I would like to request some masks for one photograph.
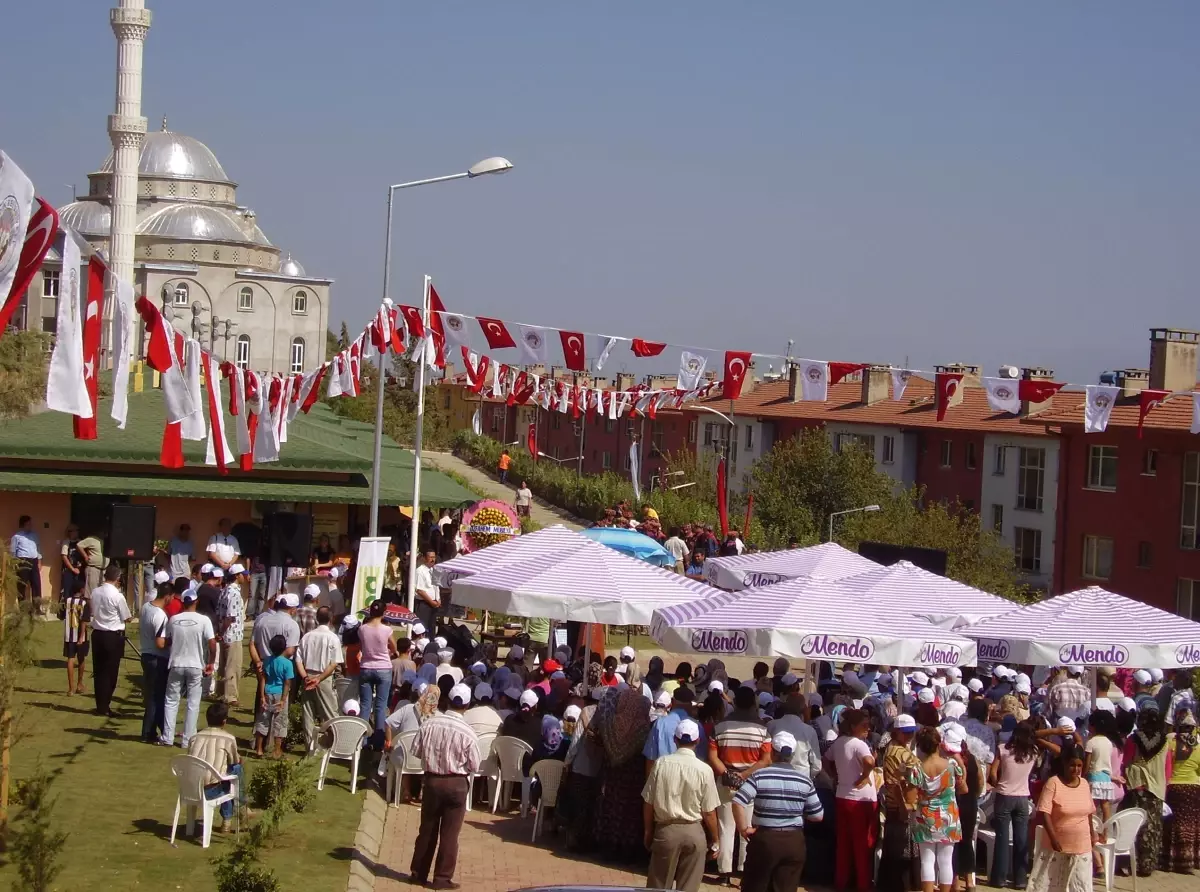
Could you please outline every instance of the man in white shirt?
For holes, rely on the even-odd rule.
[[[169,655],[166,649],[158,647],[157,640],[165,636],[165,629],[168,619],[165,609],[166,603],[174,596],[169,571],[161,570],[155,574],[156,595],[142,606],[139,615],[139,639],[143,677],[144,712],[142,730],[142,741],[154,743],[162,735]]]
[[[532,493],[528,486],[526,481],[522,480],[520,487],[516,490],[514,506],[519,517],[529,517],[532,498]]]
[[[36,602],[41,596],[40,572],[41,560],[40,544],[30,516],[22,515],[19,519],[19,528],[12,536],[9,544],[10,552],[17,560],[17,573],[20,592],[23,598]]]
[[[229,518],[221,518],[218,525],[219,531],[210,538],[206,550],[211,562],[224,570],[229,568],[239,559],[241,552],[241,547],[236,537],[231,534],[231,522]]]
[[[435,551],[428,551],[425,555],[425,562],[417,567],[415,577],[415,589],[414,612],[427,628],[436,629],[437,612],[440,607],[440,588],[433,582],[432,569],[438,559]]]
[[[664,543],[664,547],[674,560],[674,568],[676,573],[683,574],[688,550],[687,544],[681,536],[678,526],[671,529],[671,535]]]
[[[796,693],[787,697],[781,707],[781,715],[767,725],[767,733],[772,737],[781,731],[792,734],[796,741],[791,760],[792,766],[803,775],[814,780],[822,768],[820,743],[815,728],[806,721],[807,704],[803,695]]]
[[[168,542],[169,568],[172,581],[176,578],[185,577],[190,577],[192,572],[192,561],[194,557],[194,544],[190,538],[190,523],[181,523],[178,529],[177,535]]]
[[[182,698],[186,697],[186,709],[182,741],[182,746],[186,750],[197,730],[203,678],[214,673],[217,645],[212,624],[208,617],[197,612],[197,596],[193,591],[183,594],[183,610],[168,621],[163,638],[158,639],[158,647],[169,648],[168,679],[164,711],[164,728],[160,744],[166,746],[174,745],[175,729],[179,705]]]
[[[499,713],[493,705],[493,689],[486,683],[480,683],[475,688],[473,694],[475,705],[468,709],[464,715],[465,721],[480,735],[491,732],[498,734],[503,721]]]
[[[316,614],[317,626],[302,637],[296,651],[294,660],[298,677],[302,685],[301,699],[303,724],[306,740],[311,745],[317,730],[324,722],[338,715],[336,694],[334,690],[332,677],[341,659],[341,641],[331,627],[332,617],[329,607],[319,607]]]
[[[124,646],[125,624],[132,616],[123,593],[118,586],[122,574],[119,565],[111,564],[104,572],[105,582],[91,591],[93,673],[96,710],[98,714],[114,717],[110,704],[118,680],[120,661]]]
[[[438,651],[437,679],[439,680],[444,676],[448,676],[453,680],[454,684],[459,684],[462,680],[463,676],[463,672],[461,668],[451,665],[455,653],[452,649],[446,648]]]
[[[452,522],[449,508],[442,508],[441,510],[439,519],[437,523],[439,530],[444,533],[446,526]]]

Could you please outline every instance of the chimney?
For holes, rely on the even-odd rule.
[[[789,366],[789,386],[788,395],[789,401],[794,402],[800,401],[802,397],[801,368],[797,365],[793,364]]]
[[[1114,372],[1114,383],[1121,388],[1120,398],[1134,398],[1150,386],[1151,372],[1146,369],[1119,369]]]
[[[1180,329],[1156,328],[1150,330],[1151,344],[1149,388],[1172,391],[1193,391],[1197,383],[1197,345],[1200,340],[1200,332]]]
[[[980,367],[976,365],[970,365],[962,363],[953,363],[945,365],[935,365],[935,372],[940,373],[962,374],[961,386],[956,389],[948,404],[949,407],[954,407],[962,403],[965,388],[971,386],[977,387],[981,386],[980,375]]]
[[[637,378],[634,374],[623,372],[616,374],[615,385],[617,390],[623,392],[632,390],[636,386]]]
[[[871,365],[861,373],[862,381],[861,402],[865,405],[873,405],[888,399],[891,375],[889,367]]]
[[[1050,408],[1053,402],[1053,396],[1040,402],[1021,401],[1020,414],[1023,417],[1033,416]],[[1042,367],[1029,367],[1021,370],[1021,379],[1032,381],[1036,380],[1047,381],[1053,380],[1054,370]],[[1005,368],[1001,368],[1001,373],[1004,377]]]

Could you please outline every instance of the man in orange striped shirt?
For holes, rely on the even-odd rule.
[[[771,760],[771,743],[765,727],[758,717],[756,691],[751,687],[743,685],[734,693],[734,709],[725,720],[715,726],[713,738],[709,744],[709,761],[717,776],[720,805],[717,810],[720,849],[718,857],[718,872],[726,883],[734,869],[733,857],[736,834],[736,826],[732,808],[733,796],[743,781],[755,771],[769,765]],[[739,871],[746,861],[744,844],[736,861]],[[751,806],[747,806],[747,821],[751,820]]]

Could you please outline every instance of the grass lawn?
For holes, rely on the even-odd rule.
[[[113,707],[120,717],[111,719],[95,715],[89,661],[86,696],[67,697],[61,622],[38,623],[34,632],[37,660],[18,684],[19,739],[11,752],[14,780],[32,774],[39,760],[57,777],[52,788],[55,827],[69,834],[59,860],[64,868],[53,887],[64,890],[179,889],[200,892],[216,889],[208,857],[225,849],[233,838],[214,831],[211,849],[204,851],[198,841],[185,837],[182,821],[174,849],[168,843],[177,790],[168,762],[182,750],[143,744],[139,739],[141,725],[140,662],[125,659]],[[364,794],[350,795],[348,765],[332,762],[325,787],[305,813],[290,815],[263,859],[287,888],[344,889]],[[241,707],[232,714],[229,730],[238,738],[248,777],[258,763],[244,754],[252,751],[252,714]],[[0,888],[8,888],[17,875],[11,863],[0,866]],[[254,681],[248,678],[242,680],[242,704],[254,700]]]

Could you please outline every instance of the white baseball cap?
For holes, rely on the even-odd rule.
[[[961,753],[963,745],[965,741],[965,735],[959,730],[957,724],[955,726],[944,728],[942,734],[942,746],[947,752],[954,753]]]
[[[1106,696],[1101,696],[1096,698],[1095,703],[1095,708],[1100,711],[1103,711],[1116,714],[1116,705],[1111,699]]]
[[[329,569],[328,573],[330,579],[336,579],[343,575],[345,571],[342,567],[335,565]]]
[[[460,683],[452,687],[448,695],[451,703],[461,706],[466,706],[470,704],[472,696],[472,692],[470,686]]]
[[[636,657],[636,653],[635,649],[628,645],[621,648],[620,653],[620,658],[624,660],[632,660]]]
[[[351,613],[342,618],[340,629],[344,631],[355,628],[361,625],[361,621]]]
[[[922,703],[929,704],[934,702],[935,698],[935,693],[931,688],[925,687],[918,692],[917,698]]]
[[[807,695],[807,702],[810,707],[815,706],[820,707],[824,705],[823,697],[819,693],[813,692]]]
[[[439,650],[447,648],[448,644],[447,639],[441,636],[438,636],[433,639]]]
[[[958,700],[964,702],[968,701],[970,696],[970,692],[968,687],[960,683],[955,683],[947,687],[947,697],[952,700]]]
[[[666,691],[660,691],[655,698],[654,703],[656,706],[664,708],[669,708],[672,701],[672,696],[670,692]]]
[[[789,688],[798,683],[799,679],[794,673],[788,672],[783,675],[781,679],[781,683],[784,688]]]
[[[164,584],[170,582],[171,580],[170,574],[164,570],[159,570],[154,575],[153,579],[155,584]]]
[[[725,690],[723,682],[718,679],[711,680],[707,687],[707,691],[721,693]]]
[[[229,574],[234,576],[244,574],[246,571],[244,566],[239,563],[234,563],[229,569]]]
[[[1133,675],[1133,679],[1140,684],[1147,685],[1152,683],[1152,676],[1150,672],[1145,669],[1137,669]]]
[[[513,645],[510,649],[508,657],[513,660],[522,659],[525,653],[524,648],[520,645]]]
[[[1076,723],[1069,717],[1063,716],[1058,719],[1056,727],[1060,730],[1069,733],[1076,731]]]
[[[1015,686],[1016,692],[1020,694],[1032,694],[1032,689],[1031,683],[1028,679],[1024,680],[1018,679]]]
[[[577,705],[572,704],[566,707],[563,716],[564,720],[577,720],[581,715],[581,708]]]
[[[1068,673],[1073,676],[1081,676],[1084,672],[1084,667],[1081,665],[1071,665],[1066,667]]]
[[[792,734],[786,731],[779,731],[771,739],[772,747],[774,751],[785,755],[794,752],[797,744],[796,739]]]
[[[923,687],[929,685],[929,678],[927,674],[920,670],[918,670],[913,672],[910,676],[911,681],[915,684]]]
[[[321,593],[320,586],[314,583],[310,583],[304,587],[303,593],[306,598],[311,598],[315,599],[319,597]]]
[[[1018,683],[1023,682],[1032,685],[1032,681],[1030,676],[1023,672],[1016,674],[1016,680]]]
[[[918,725],[914,717],[906,713],[901,713],[894,717],[892,725],[895,730],[908,731],[915,730]]]
[[[418,622],[411,625],[411,634],[415,637],[420,636],[425,634],[426,630],[423,624]]]
[[[187,590],[182,594],[181,599],[182,603],[186,604],[194,602],[197,600],[198,596],[195,590]]]
[[[484,699],[489,699],[493,697],[493,691],[491,686],[485,682],[477,685],[474,690],[474,696],[477,701],[481,701]]]
[[[294,593],[286,593],[284,596],[286,605],[289,607],[295,608],[300,606],[300,600],[298,595]]]
[[[360,714],[361,708],[359,701],[356,699],[348,699],[343,705],[342,709],[344,715],[349,715],[356,716]]]
[[[982,681],[977,678],[973,678],[966,684],[970,691],[977,693],[981,692],[984,686]]]
[[[214,567],[211,572],[211,575],[215,578],[223,578],[225,574],[223,569],[219,567]]]
[[[531,690],[526,690],[520,695],[518,703],[521,707],[536,708],[538,701],[536,693]]]
[[[942,714],[945,719],[956,719],[960,718],[966,713],[967,709],[966,704],[958,700],[952,700],[943,707]]]
[[[962,675],[961,670],[957,667],[948,667],[944,669],[944,673],[947,679],[956,682],[961,680]]]
[[[1135,712],[1137,709],[1136,702],[1133,698],[1125,697],[1119,701],[1117,705],[1120,710],[1127,712]]]
[[[215,565],[207,562],[201,565],[200,570],[201,574],[207,574],[211,573]]]
[[[993,675],[998,678],[1006,678],[1009,671],[1007,667],[1002,664],[997,664],[992,671]]]
[[[1149,671],[1153,683],[1157,684],[1162,682],[1164,677],[1162,670],[1158,668],[1151,668]]]
[[[700,727],[694,720],[688,719],[681,720],[675,729],[674,736],[679,743],[694,743],[698,741],[700,736]]]

